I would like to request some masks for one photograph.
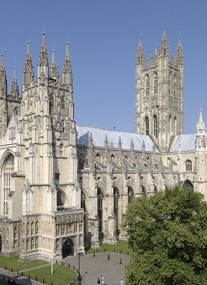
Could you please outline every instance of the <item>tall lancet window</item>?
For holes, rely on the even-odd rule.
[[[97,210],[97,214],[99,221],[99,232],[102,232],[103,230],[103,194],[100,188],[98,188],[97,193],[97,199],[98,197],[97,202],[98,203],[97,207],[98,205]]]
[[[129,186],[128,189],[128,203],[131,204],[133,200],[134,196],[134,193],[132,187]]]
[[[150,78],[148,74],[147,74],[145,78],[145,82],[146,96],[148,96],[150,92]]]
[[[114,192],[113,190],[114,194],[113,192],[114,196],[114,212],[116,220],[116,235],[120,234],[119,233],[118,221],[119,219],[119,210],[118,212],[119,204],[119,193],[118,188],[114,187]]]
[[[153,120],[153,129],[154,135],[157,139],[158,135],[158,124],[156,115],[154,115]]]
[[[175,96],[176,96],[177,88],[177,77],[175,73],[173,83],[174,95]]]
[[[177,132],[177,120],[175,116],[174,118],[174,133],[176,136]]]
[[[158,94],[158,76],[156,72],[154,72],[154,94]]]
[[[149,135],[149,119],[146,115],[145,120],[145,127],[146,135]]]
[[[3,167],[3,214],[8,215],[8,196],[11,190],[11,174],[13,173],[14,169],[14,159],[13,155],[10,154],[5,161]]]

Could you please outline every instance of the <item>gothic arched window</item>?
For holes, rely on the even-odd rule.
[[[173,83],[174,92],[174,95],[176,95],[177,87],[177,77],[175,73]]]
[[[169,94],[171,94],[172,80],[172,72],[169,72],[169,87],[168,85]]]
[[[149,135],[149,119],[146,115],[145,120],[145,125],[146,135]]]
[[[54,96],[51,92],[50,97],[50,103],[49,101],[50,108],[54,107]]]
[[[175,116],[174,119],[174,134],[177,134],[177,120]]]
[[[80,169],[84,169],[85,160],[85,156],[82,152],[78,157],[78,168]]]
[[[186,160],[186,164],[185,162],[186,167],[186,171],[192,171],[192,161],[190,160]]]
[[[157,94],[158,92],[158,76],[156,72],[154,74],[154,94]]]
[[[97,193],[97,205],[98,203],[97,207],[98,205],[97,210],[97,214],[99,221],[99,232],[102,232],[103,228],[103,194],[100,188],[98,188]]]
[[[118,226],[118,222],[119,214],[118,210],[119,206],[119,192],[117,187],[114,187],[114,192],[113,190],[114,198],[114,212],[116,219],[116,230],[115,228],[116,232],[116,234],[117,236],[119,231]]]
[[[82,189],[81,192],[81,207],[84,211],[84,234],[86,234],[87,228],[87,215],[86,200],[86,195],[84,191]]]
[[[153,129],[154,135],[157,139],[158,135],[158,124],[156,115],[154,115],[153,120]]]
[[[172,118],[170,114],[169,119],[169,130],[171,136],[172,133]]]
[[[128,187],[128,203],[131,204],[134,197],[134,193],[132,187]]]
[[[148,74],[146,74],[145,81],[146,97],[147,96],[148,96],[150,92],[149,93],[150,89],[150,78]]]
[[[142,184],[141,187],[141,191],[143,195],[146,195],[146,190],[144,186]]]
[[[61,104],[61,109],[65,109],[65,99],[63,95],[61,98],[60,106]]]
[[[11,176],[14,171],[14,156],[10,154],[5,161],[3,167],[3,214],[8,215],[8,197],[11,190]]]

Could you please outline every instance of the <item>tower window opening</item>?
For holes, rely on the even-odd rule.
[[[149,118],[147,117],[145,117],[145,125],[146,135],[149,135]]]
[[[158,135],[158,125],[157,118],[154,114],[153,121],[153,127],[154,135],[157,139]]]
[[[146,87],[146,96],[150,95],[149,94],[150,86],[150,78],[148,74],[146,76],[146,83],[145,81]]]
[[[186,160],[186,164],[185,162],[186,167],[186,171],[192,171],[192,161],[190,160]]]
[[[158,76],[156,72],[154,74],[154,94],[157,94],[158,92]]]

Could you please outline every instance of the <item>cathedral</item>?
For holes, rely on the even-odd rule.
[[[164,29],[160,45],[146,62],[144,58],[144,51],[141,38],[137,47],[135,76],[136,96],[135,132],[131,133],[79,125],[74,121],[74,111],[72,69],[68,43],[67,42],[61,76],[55,61],[54,49],[49,65],[44,32],[42,37],[37,70],[37,77],[35,77],[29,41],[27,45],[20,95],[15,69],[9,93],[7,89],[7,80],[3,54],[0,61],[0,255],[17,255],[24,260],[41,258],[47,260],[58,259],[84,252],[86,246],[98,247],[102,243],[115,243],[119,240],[128,239],[122,227],[128,205],[136,196],[153,195],[169,186],[186,187],[202,193],[207,201],[207,167],[206,158],[207,154],[205,124],[200,111],[195,134],[183,134],[184,126],[183,102],[184,98],[184,58],[180,39],[179,38],[176,53],[170,57],[167,36]]]

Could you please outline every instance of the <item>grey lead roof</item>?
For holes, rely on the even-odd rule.
[[[153,151],[153,142],[149,136],[145,135],[137,134],[135,133],[123,132],[112,130],[103,129],[92,127],[76,125],[77,135],[77,144],[82,145],[88,145],[88,140],[90,136],[92,133],[92,137],[94,146],[100,147],[104,147],[104,143],[107,135],[108,145],[109,143],[109,148],[118,148],[118,143],[121,138],[122,148],[123,149],[130,149],[131,143],[133,138],[134,148],[136,150],[141,150],[143,142],[144,142],[146,151]]]
[[[173,141],[170,148],[170,152],[187,151],[193,151],[195,150],[195,146],[196,134],[184,134],[182,135],[176,136]]]
[[[119,139],[121,139],[122,147],[124,149],[130,149],[131,143],[133,138],[134,148],[136,150],[142,150],[142,145],[144,141],[146,151],[153,151],[153,142],[150,136],[133,133],[116,131],[114,130],[110,130],[92,127],[78,125],[76,126],[77,132],[77,144],[82,145],[88,145],[88,139],[92,133],[92,137],[94,146],[100,147],[104,147],[104,143],[107,135],[108,142],[110,148],[118,148]],[[193,151],[195,150],[195,146],[196,134],[182,134],[184,135],[179,135],[175,137],[171,145],[169,152],[178,152]],[[156,148],[156,152],[158,151]]]

